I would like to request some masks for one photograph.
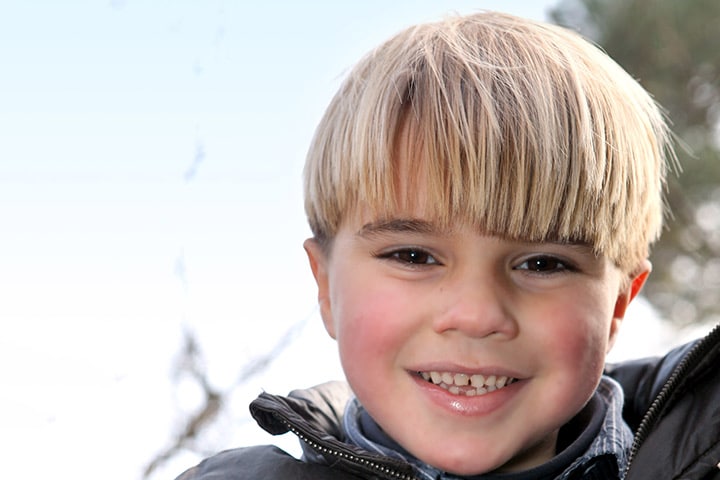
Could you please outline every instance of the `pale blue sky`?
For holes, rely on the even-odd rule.
[[[70,332],[115,328],[131,336],[139,324],[178,331],[178,323],[200,328],[210,337],[228,339],[228,351],[238,341],[222,332],[253,317],[268,332],[268,322],[290,325],[313,310],[312,284],[300,243],[307,236],[300,189],[303,158],[314,127],[344,73],[363,53],[403,27],[447,14],[493,8],[542,19],[548,1],[431,1],[295,2],[79,0],[65,1],[0,1],[0,245],[0,315],[18,334],[1,342],[22,342],[25,334],[43,332],[55,340]]]

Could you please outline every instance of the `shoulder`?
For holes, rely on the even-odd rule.
[[[317,439],[322,438],[326,441],[341,436],[340,427],[342,412],[352,392],[345,382],[329,382],[309,389],[292,391],[288,396],[273,395],[265,392],[250,404],[250,412],[261,427],[273,435],[286,434],[292,428],[304,433],[307,437]],[[359,478],[335,466],[299,460],[276,446],[264,445],[226,450],[204,460],[199,464],[183,473],[177,480],[218,480],[272,479],[355,480]]]
[[[673,403],[683,396],[704,384],[714,387],[719,387],[720,369],[716,368],[720,360],[720,324],[705,337],[678,347],[661,357],[652,357],[607,365],[605,373],[621,384],[625,397],[624,417],[634,430],[647,410],[663,389],[670,378],[676,376],[672,393]],[[720,395],[717,388],[710,388],[705,395]]]
[[[662,357],[651,357],[633,360],[607,365],[605,373],[622,385],[625,398],[624,417],[632,429],[637,428],[644,414],[661,390],[664,384],[674,370],[696,342],[692,342],[677,348]]]
[[[225,480],[276,479],[318,480],[358,480],[358,478],[347,473],[333,469],[332,467],[304,462],[295,458],[277,447],[269,445],[262,445],[228,450],[217,454],[204,460],[199,464],[180,475],[176,480],[212,480],[221,479]]]
[[[720,325],[704,338],[675,350],[665,357],[645,360],[619,365],[610,369],[608,373],[620,381],[627,396],[625,408],[628,420],[636,432],[634,449],[636,453],[626,479],[665,478],[707,479],[720,477],[717,463],[720,458],[720,443],[717,436],[720,428]]]

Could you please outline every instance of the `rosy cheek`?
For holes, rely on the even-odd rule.
[[[340,316],[335,318],[338,333],[337,337],[341,360],[347,375],[351,379],[357,376],[369,376],[375,378],[376,368],[386,368],[392,365],[394,356],[402,348],[407,337],[408,327],[412,324],[411,315],[402,303],[402,295],[393,294],[392,289],[369,289],[366,285],[362,296],[345,297],[339,309],[333,313]]]
[[[594,377],[598,375],[602,369],[604,354],[604,348],[599,344],[603,341],[591,332],[581,330],[570,333],[564,336],[564,340],[555,346],[556,352],[561,356],[560,361],[566,362],[566,364],[576,370],[581,377]]]
[[[607,338],[605,332],[606,319],[596,310],[573,307],[573,305],[566,305],[566,308],[555,308],[545,313],[543,317],[551,320],[544,325],[541,333],[544,355],[550,355],[555,358],[555,364],[561,367],[564,365],[576,372],[580,381],[584,378],[591,382],[601,373],[604,361]]]
[[[394,336],[394,328],[397,324],[399,313],[391,296],[383,294],[367,295],[362,298],[344,304],[338,324],[340,341],[342,346],[355,352],[370,355],[377,352],[386,351],[387,343],[391,343]]]

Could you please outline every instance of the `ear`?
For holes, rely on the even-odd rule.
[[[652,269],[652,266],[649,260],[644,260],[642,264],[631,274],[628,282],[623,285],[616,300],[610,332],[610,338],[608,352],[614,343],[621,324],[624,318],[627,308],[633,299],[638,295],[645,283]]]
[[[328,259],[325,249],[313,238],[309,238],[302,244],[305,250],[309,260],[310,266],[318,288],[318,303],[320,308],[321,316],[327,332],[334,339],[336,338],[335,333],[335,329],[330,306],[328,271],[327,265]]]

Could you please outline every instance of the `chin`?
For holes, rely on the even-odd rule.
[[[451,452],[441,450],[438,458],[431,458],[423,461],[445,472],[459,476],[470,476],[486,474],[502,468],[507,463],[509,459],[491,459],[486,457],[481,453],[476,450],[472,452],[458,452],[454,458],[450,454]]]

